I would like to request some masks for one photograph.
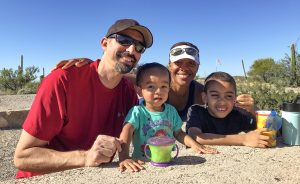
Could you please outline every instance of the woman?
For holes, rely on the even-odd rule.
[[[171,85],[168,102],[176,108],[179,114],[183,121],[186,121],[186,117],[188,109],[191,105],[196,104],[203,104],[201,96],[202,91],[203,93],[203,85],[198,82],[194,80],[200,64],[199,55],[199,49],[194,45],[188,42],[179,42],[175,44],[170,48],[169,59],[169,69],[171,76]]]

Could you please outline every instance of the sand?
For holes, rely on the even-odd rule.
[[[107,164],[100,167],[81,168],[34,177],[27,179],[17,180],[13,179],[15,170],[12,160],[15,146],[20,130],[1,130],[1,174],[0,183],[71,183],[129,183],[133,184],[158,183],[241,183],[284,183],[293,184],[300,183],[300,146],[288,146],[281,143],[281,139],[279,138],[277,147],[266,149],[252,148],[241,146],[213,146],[221,152],[215,155],[203,154],[196,154],[191,149],[187,149],[179,143],[180,149],[179,156],[175,159],[172,166],[164,167],[157,167],[153,166],[147,161],[145,165],[145,169],[137,173],[133,173],[126,171],[122,173],[118,170],[117,158],[115,158],[113,163]]]
[[[145,165],[145,169],[137,173],[131,173],[127,171],[121,173],[118,169],[117,157],[112,163],[103,165],[100,167],[81,168],[34,177],[28,179],[14,180],[14,174],[16,170],[13,165],[13,155],[21,130],[0,130],[0,174],[0,183],[71,183],[129,183],[133,184],[160,183],[207,183],[211,184],[218,183],[284,183],[293,184],[300,183],[300,146],[289,146],[282,143],[282,140],[279,136],[277,147],[273,148],[263,149],[240,146],[212,146],[218,149],[220,153],[215,155],[203,154],[198,154],[178,143],[180,150],[178,158],[174,159],[173,165],[166,167],[157,167],[153,166],[147,161]],[[29,105],[32,100],[28,100]]]

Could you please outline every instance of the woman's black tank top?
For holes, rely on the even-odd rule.
[[[186,121],[187,119],[187,115],[189,107],[194,104],[194,95],[195,87],[195,83],[196,82],[192,81],[189,87],[189,93],[187,103],[183,110],[179,111],[178,112],[179,116],[181,117],[182,121]]]

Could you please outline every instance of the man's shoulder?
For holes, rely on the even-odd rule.
[[[42,84],[43,84],[47,83],[46,84],[50,83],[54,84],[58,83],[57,84],[66,80],[67,78],[67,71],[64,70],[60,68],[59,68],[55,70],[50,73],[42,80]]]
[[[94,62],[80,67],[72,66],[66,69],[63,69],[59,68],[55,70],[50,73],[49,73],[47,77],[50,76],[50,77],[52,76],[57,78],[66,77],[70,75],[81,74],[79,75],[84,76],[86,75],[82,73],[84,72],[95,71],[97,71],[97,67],[99,62]]]

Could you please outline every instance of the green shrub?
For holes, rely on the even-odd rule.
[[[238,94],[251,94],[254,99],[256,104],[259,109],[268,110],[274,109],[278,111],[279,111],[284,101],[285,102],[292,102],[300,94],[293,91],[286,91],[285,87],[281,86],[282,85],[264,83],[260,82],[240,82],[240,80],[237,84],[237,88]]]
[[[24,87],[19,90],[18,91],[17,93],[18,95],[23,94],[36,94],[38,88],[40,83],[36,82],[29,82],[31,83],[27,83]]]
[[[29,83],[34,83],[33,81],[37,78],[36,73],[40,72],[39,71],[38,67],[32,66],[31,67],[27,67],[24,71],[20,69],[14,70],[12,68],[8,69],[4,68],[1,70],[0,71],[0,90],[3,92],[7,94],[14,94],[18,93],[19,90],[21,94],[22,93],[23,90],[26,94],[25,90],[29,90],[33,87],[25,87],[27,84],[32,85]],[[24,90],[21,89],[25,88]]]

